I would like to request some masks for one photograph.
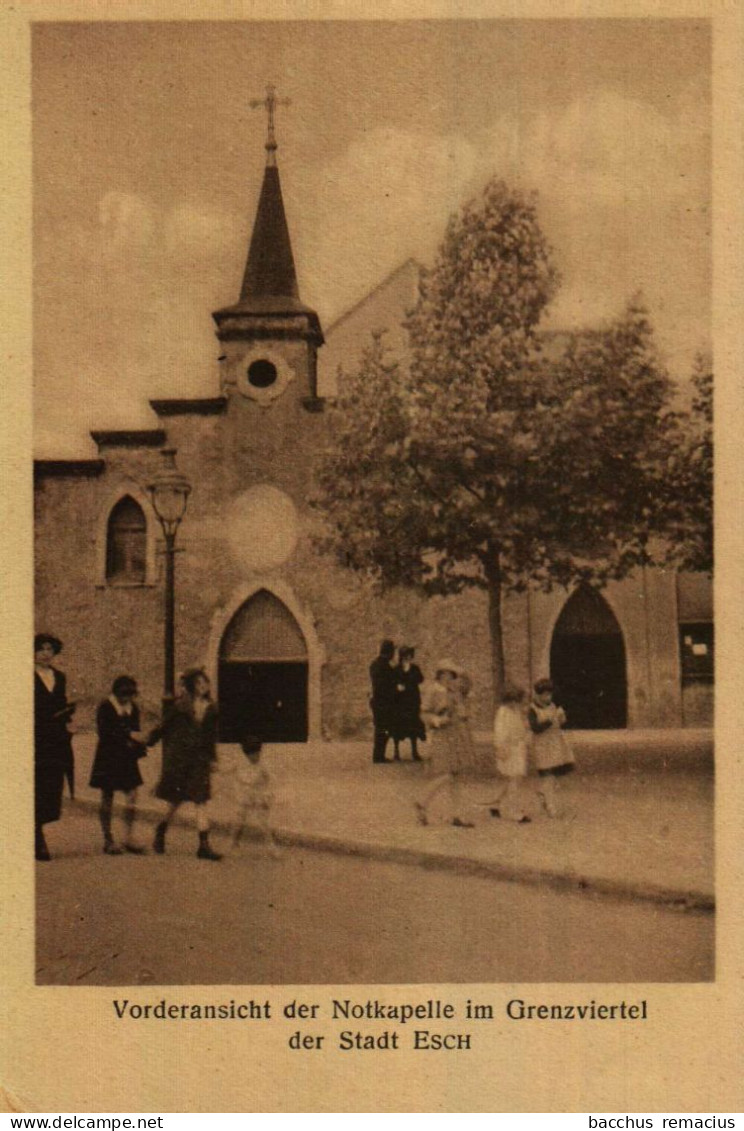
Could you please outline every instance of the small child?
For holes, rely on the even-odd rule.
[[[238,805],[238,811],[232,839],[232,848],[237,849],[244,832],[248,827],[259,832],[262,840],[272,855],[277,855],[279,850],[269,820],[273,799],[269,774],[260,763],[262,744],[261,740],[252,736],[247,736],[240,745],[246,760],[241,759],[235,769],[235,795]]]
[[[528,721],[532,734],[532,745],[540,782],[538,794],[548,817],[559,817],[560,813],[556,800],[557,778],[573,771],[575,766],[574,754],[562,730],[567,721],[565,711],[553,702],[553,683],[548,679],[541,679],[534,685],[534,697],[528,712]]]
[[[491,817],[503,817],[521,824],[531,823],[529,818],[519,804],[519,780],[526,776],[529,733],[523,711],[525,692],[520,688],[508,684],[504,687],[494,723],[494,747],[498,772],[502,780],[499,793],[489,806]]]

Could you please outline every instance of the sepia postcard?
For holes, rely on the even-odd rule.
[[[6,104],[3,467],[6,783],[3,855],[5,1038],[0,1073],[5,1112],[735,1112],[742,1107],[741,782],[736,683],[741,653],[741,83],[742,9],[723,4],[376,4],[98,3],[5,5],[0,26]]]

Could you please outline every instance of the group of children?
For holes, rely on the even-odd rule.
[[[169,803],[169,812],[156,830],[154,850],[159,855],[165,851],[165,836],[170,820],[182,801],[193,801],[197,807],[197,823],[200,840],[198,855],[203,859],[218,860],[222,857],[209,846],[205,806],[211,794],[209,778],[214,767],[233,775],[236,814],[231,845],[236,849],[248,828],[265,842],[272,853],[276,853],[276,843],[269,824],[272,793],[269,775],[261,764],[262,742],[250,735],[241,742],[242,755],[234,762],[224,761],[218,765],[216,755],[216,726],[207,727],[212,710],[207,676],[201,670],[185,674],[182,680],[190,693],[192,683],[208,685],[202,695],[184,695],[185,707],[173,716],[177,722],[180,716],[193,724],[192,729],[205,732],[207,739],[198,744],[166,721],[146,735],[141,729],[140,713],[136,701],[138,690],[136,681],[128,675],[118,676],[113,683],[111,693],[97,708],[98,741],[89,784],[101,790],[100,821],[104,839],[103,850],[106,855],[141,854],[147,851],[133,837],[138,789],[143,782],[138,763],[163,734],[168,734],[171,745],[179,746],[166,758],[156,795]],[[113,796],[118,790],[126,796],[124,813],[125,837],[122,845],[116,844],[112,831]]]
[[[525,711],[525,691],[509,684],[504,688],[494,722],[492,777],[497,779],[496,791],[481,805],[489,810],[491,816],[526,824],[532,821],[521,805],[519,782],[527,776],[530,751],[538,774],[538,796],[547,815],[554,818],[561,815],[557,799],[557,779],[574,769],[574,756],[563,731],[567,720],[564,710],[553,702],[553,685],[548,678],[535,683],[533,699]],[[441,798],[446,794],[448,802],[444,807],[451,825],[461,828],[474,828],[474,823],[466,817],[466,802],[462,782],[478,763],[469,718],[469,678],[452,660],[443,660],[437,666],[435,680],[427,687],[423,711],[431,741],[428,779],[413,805],[417,823],[424,826],[430,825],[430,810],[435,800],[441,810]]]
[[[547,815],[554,818],[560,815],[557,797],[557,779],[574,770],[574,755],[563,731],[566,721],[565,711],[553,702],[553,685],[549,679],[541,679],[534,685],[534,695],[525,716],[524,706],[525,694],[522,689],[508,685],[504,689],[494,722],[494,746],[497,770],[501,780],[500,790],[488,805],[492,817],[501,817],[528,824],[530,819],[524,812],[519,799],[519,781],[527,775],[528,753],[531,747],[538,776],[538,796]]]
[[[557,779],[574,769],[574,756],[562,730],[567,720],[564,710],[553,702],[553,684],[544,678],[535,684],[533,700],[524,712],[525,691],[512,686],[505,687],[494,723],[494,750],[500,786],[487,805],[491,816],[526,824],[531,820],[520,804],[519,783],[527,774],[529,749],[533,754],[539,780],[538,795],[548,817],[560,816],[556,795]],[[97,713],[98,742],[89,785],[101,790],[100,821],[104,839],[103,852],[108,855],[141,854],[146,850],[133,838],[138,788],[143,782],[138,763],[164,732],[162,726],[145,735],[141,729],[136,680],[123,674],[114,680],[111,693],[99,706]],[[261,763],[262,741],[249,735],[241,744],[243,758],[221,764],[220,769],[233,774],[236,813],[231,846],[236,850],[247,828],[264,841],[272,853],[277,850],[269,819],[273,797],[269,775]],[[156,794],[171,803],[169,817],[158,826],[154,848],[157,853],[165,852],[165,832],[173,812],[184,799],[196,802],[199,817],[210,794],[208,776],[216,764],[215,731],[205,777],[197,793],[184,781],[172,789],[164,789],[165,770]],[[127,796],[124,812],[125,838],[121,846],[115,842],[112,831],[113,795],[119,790]],[[447,757],[434,784],[427,788],[427,803],[445,780],[456,780],[460,768]],[[200,838],[199,855],[211,860],[221,859],[208,845],[206,830],[198,819]],[[426,824],[426,803],[416,803],[420,822]],[[179,775],[190,777],[194,774],[186,767],[179,767]],[[458,815],[452,824],[468,826]],[[199,671],[199,680],[207,682],[205,674]],[[453,720],[452,733],[458,731]],[[450,754],[450,742],[444,752]]]

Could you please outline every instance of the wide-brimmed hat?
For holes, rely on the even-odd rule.
[[[450,659],[444,659],[439,661],[436,667],[436,674],[437,676],[443,672],[448,672],[456,676],[460,675],[463,672],[460,666]]]

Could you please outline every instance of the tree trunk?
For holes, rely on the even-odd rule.
[[[491,544],[483,558],[484,572],[487,584],[488,600],[488,615],[491,650],[491,662],[494,705],[499,703],[505,679],[505,667],[501,607],[501,598],[502,590],[499,547]]]

